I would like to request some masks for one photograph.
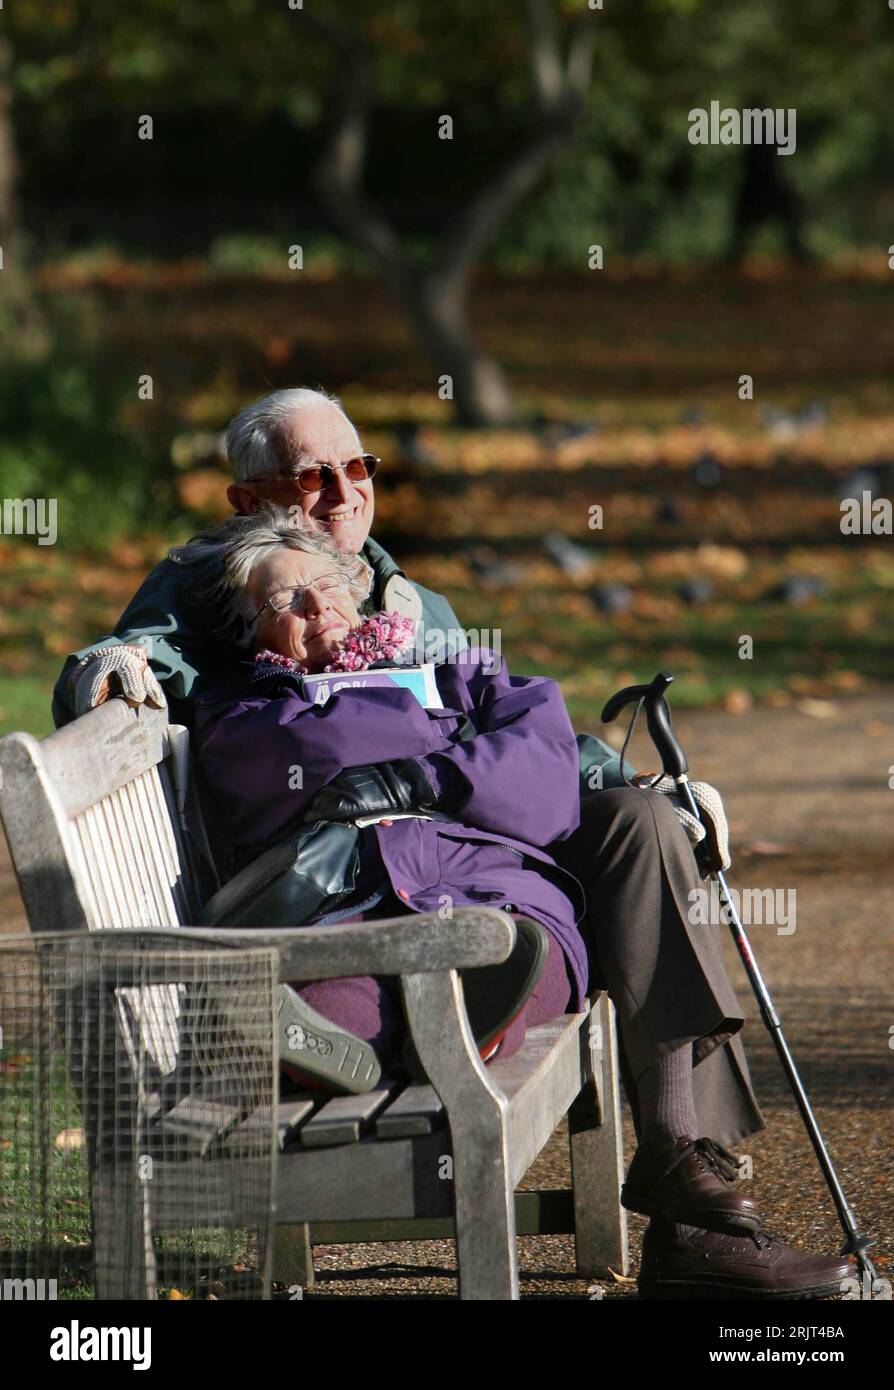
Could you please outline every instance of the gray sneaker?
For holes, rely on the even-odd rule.
[[[381,1077],[381,1066],[371,1045],[322,1016],[309,1006],[291,985],[281,984],[277,993],[276,1039],[281,1066],[292,1079],[315,1087],[324,1081],[327,1087],[355,1094],[368,1092],[374,1089]]]

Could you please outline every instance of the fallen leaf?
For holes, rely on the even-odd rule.
[[[706,542],[699,545],[695,553],[696,568],[722,577],[735,579],[743,577],[748,568],[748,558],[742,550],[734,547],[720,546]]]
[[[734,688],[727,693],[724,702],[724,707],[729,714],[740,715],[746,713],[753,708],[753,698],[748,690],[740,688]]]
[[[839,713],[838,707],[834,702],[827,700],[820,700],[813,698],[805,698],[797,701],[797,709],[802,713],[810,717],[822,719],[833,717]]]
[[[70,1128],[62,1131],[55,1137],[54,1146],[58,1152],[81,1149],[85,1144],[85,1135],[83,1129],[77,1128]]]
[[[863,677],[857,672],[849,669],[844,669],[830,674],[827,678],[831,684],[840,689],[850,691],[860,690],[865,684]]]

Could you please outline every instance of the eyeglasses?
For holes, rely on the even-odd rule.
[[[320,594],[329,595],[346,594],[349,590],[349,583],[336,573],[325,575],[307,585],[296,585],[280,589],[273,594],[257,612],[250,622],[255,623],[268,606],[276,612],[302,612],[306,605],[308,593],[313,590]]]
[[[381,459],[370,454],[364,454],[340,464],[325,463],[309,465],[290,475],[253,477],[245,481],[249,483],[269,482],[274,483],[297,483],[300,490],[306,493],[317,493],[329,487],[334,480],[336,470],[344,469],[346,478],[353,482],[361,482],[373,477]]]

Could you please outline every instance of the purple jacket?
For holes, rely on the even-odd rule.
[[[579,754],[572,726],[558,684],[549,678],[512,676],[504,666],[493,675],[494,659],[485,649],[471,648],[454,662],[435,668],[443,710],[424,710],[408,689],[348,688],[319,706],[305,698],[300,678],[274,666],[240,662],[232,680],[196,698],[195,742],[201,770],[215,798],[222,829],[245,863],[296,829],[317,791],[344,768],[416,756],[436,790],[466,793],[459,819],[451,821],[406,819],[375,827],[380,855],[394,891],[415,911],[438,910],[447,894],[455,905],[509,905],[541,922],[561,942],[577,983],[572,1008],[581,1009],[587,986],[587,952],[576,926],[585,905],[579,881],[558,867],[544,847],[571,834],[580,823]],[[465,715],[477,730],[475,738],[459,738]]]

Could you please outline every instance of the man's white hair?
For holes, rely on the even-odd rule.
[[[350,422],[339,400],[323,391],[306,388],[291,388],[274,391],[246,407],[233,418],[226,431],[226,446],[235,482],[245,482],[255,477],[275,475],[281,471],[281,464],[272,447],[271,437],[283,423],[305,408],[326,404],[333,406]]]

